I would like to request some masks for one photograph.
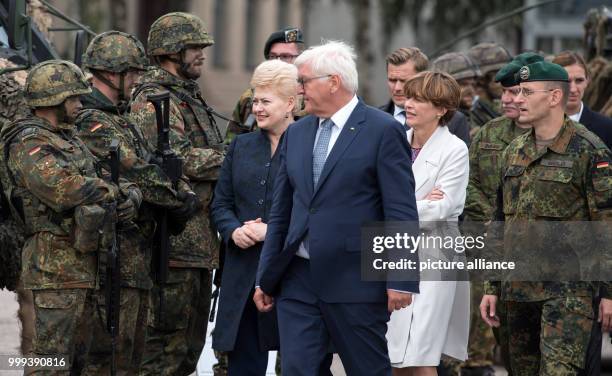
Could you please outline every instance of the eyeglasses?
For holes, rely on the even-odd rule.
[[[328,74],[327,75],[323,75],[307,78],[302,77],[297,79],[298,85],[300,85],[303,89],[304,87],[304,85],[313,80],[323,78],[331,77],[333,75]]]
[[[517,89],[517,95],[521,93],[524,97],[528,97],[532,95],[536,92],[550,92],[556,89],[545,89],[539,90],[529,89],[525,87],[521,87],[518,91]]]
[[[280,59],[281,61],[288,62],[292,62],[300,55],[288,54],[269,54],[268,56],[268,60],[275,60]]]

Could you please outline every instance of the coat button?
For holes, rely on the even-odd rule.
[[[310,212],[311,214],[315,214],[317,211],[317,209],[315,208],[310,208]]]
[[[264,204],[264,200],[263,199],[259,199],[258,202],[259,205],[263,205]]]
[[[260,183],[262,186],[266,184],[266,180],[264,179],[263,178],[260,182]]]
[[[270,167],[271,163],[269,162],[265,164],[265,167]]]

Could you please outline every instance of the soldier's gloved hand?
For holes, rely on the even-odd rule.
[[[117,213],[118,221],[121,223],[130,221],[136,218],[141,200],[140,192],[135,189],[131,189],[128,193],[127,197],[123,198],[117,205]]]
[[[182,205],[178,208],[169,210],[169,215],[172,221],[176,221],[181,223],[185,223],[196,214],[200,207],[200,202],[195,193],[191,192],[179,192],[177,198],[182,201]]]

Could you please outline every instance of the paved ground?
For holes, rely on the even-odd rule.
[[[16,316],[18,305],[15,298],[15,295],[5,290],[0,290],[0,356],[10,354],[15,355],[19,354],[19,325]],[[207,339],[205,348],[199,363],[198,368],[197,376],[205,376],[212,375],[212,366],[215,362],[214,356],[210,346],[211,341]],[[610,340],[607,336],[604,340],[604,358],[612,362],[612,344],[610,344]],[[336,358],[332,367],[333,374],[336,376],[341,376],[345,375],[338,359]],[[268,371],[268,375],[274,375],[273,369],[275,362],[276,353],[272,353],[270,356]],[[21,372],[11,372],[0,369],[0,376],[6,376],[21,375]],[[507,376],[506,372],[500,368],[496,368],[496,376]],[[602,373],[602,376],[612,376],[612,366]],[[214,326],[214,322],[209,327],[207,335],[210,340],[210,332]]]

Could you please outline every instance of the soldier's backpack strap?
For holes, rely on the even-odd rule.
[[[16,137],[20,135],[22,140],[27,137],[37,134],[39,130],[37,124],[30,122],[26,122],[20,121],[13,124],[8,132],[2,132],[2,136],[0,148],[2,155],[2,165],[0,168],[0,180],[4,182],[2,185],[4,196],[4,200],[7,204],[13,217],[17,223],[25,229],[25,216],[23,210],[23,205],[20,199],[13,196],[13,192],[17,184],[15,178],[8,165],[10,146],[14,142]]]
[[[217,116],[225,120],[229,121],[230,119],[222,116],[216,112],[205,102],[203,98],[199,95],[197,100],[190,96],[178,91],[171,87],[165,86],[159,83],[147,82],[137,87],[133,94],[133,98],[136,98],[143,90],[152,89],[158,90],[160,89],[167,90],[172,96],[176,97],[179,101],[184,102],[191,106],[200,106],[204,107],[208,118],[215,133],[217,143],[223,143],[223,139],[217,126],[213,115]],[[207,140],[208,145],[213,145],[212,140]],[[180,107],[179,105],[179,110],[183,110]]]
[[[595,134],[587,129],[586,127],[579,123],[573,123],[580,125],[576,127],[576,134],[577,134],[587,140],[594,148],[599,149],[603,149],[607,148],[606,144]]]

